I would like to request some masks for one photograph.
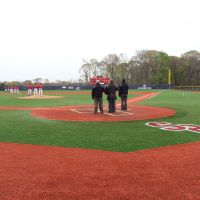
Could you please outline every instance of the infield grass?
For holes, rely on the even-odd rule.
[[[149,121],[111,122],[100,122],[96,123],[92,122],[65,122],[34,118],[29,115],[29,111],[22,111],[0,110],[0,142],[11,142],[57,146],[108,150],[113,151],[126,152],[163,146],[192,142],[200,140],[200,133],[184,132],[176,132],[164,131],[159,129],[146,126],[145,123]],[[175,123],[191,123],[200,125],[200,94],[196,94],[189,92],[162,90],[159,95],[139,103],[145,105],[158,106],[171,108],[177,111],[176,115],[163,119],[151,120],[154,121],[163,121]],[[0,106],[31,106],[35,107],[56,106],[71,105],[92,104],[91,96],[87,94],[74,94],[64,95],[65,99],[24,100],[18,99],[14,96],[1,93],[0,96]],[[57,96],[61,96],[59,93]]]

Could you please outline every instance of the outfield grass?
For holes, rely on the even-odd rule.
[[[75,105],[79,105],[92,104],[93,102],[93,100],[91,98],[90,91],[78,91],[81,92],[87,92],[90,94],[73,94],[73,91],[67,92],[70,94],[53,94],[50,92],[62,92],[64,91],[60,91],[56,90],[57,91],[46,91],[45,93],[46,95],[55,96],[61,96],[65,98],[49,99],[20,99],[17,97],[24,97],[28,95],[24,92],[22,94],[18,95],[9,94],[2,92],[0,92],[0,106],[13,106],[32,107],[53,107],[58,106]],[[106,97],[104,94],[104,101],[106,104]],[[130,96],[131,98],[135,96],[137,96],[132,94]]]
[[[144,149],[177,144],[198,141],[200,140],[200,134],[183,131],[184,132],[174,132],[164,131],[157,128],[149,127],[145,125],[146,121],[114,122],[100,122],[96,123],[92,122],[70,122],[54,121],[36,118],[29,116],[29,111],[12,111],[0,110],[0,142],[10,142],[34,144],[70,147],[82,148],[99,149],[114,151],[127,152]],[[158,95],[139,104],[146,105],[159,106],[171,108],[177,110],[176,116],[151,121],[164,121],[176,123],[191,123],[200,125],[199,110],[200,112],[200,94],[195,94],[188,92],[184,92],[164,90]],[[2,92],[0,95],[0,106],[31,106],[35,107],[72,105],[85,104],[91,104],[93,103],[90,96],[85,94],[78,95],[76,94],[64,95],[65,99],[41,100],[22,100],[10,95],[5,96]]]

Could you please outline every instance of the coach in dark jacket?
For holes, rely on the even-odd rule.
[[[103,104],[102,95],[104,91],[103,87],[101,86],[99,81],[97,79],[96,84],[93,88],[92,91],[92,97],[94,100],[94,104],[95,108],[94,109],[94,113],[97,114],[98,106],[99,106],[100,111],[103,115]]]
[[[128,90],[129,89],[128,85],[125,80],[126,79],[122,79],[122,83],[119,87],[119,96],[121,99],[121,110],[127,110],[127,104]]]
[[[112,113],[116,111],[116,108],[115,103],[117,96],[116,98],[116,94],[117,88],[113,82],[113,80],[111,80],[109,85],[108,86],[106,90],[107,98],[109,105],[109,113]]]

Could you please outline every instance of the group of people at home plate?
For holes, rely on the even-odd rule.
[[[28,96],[32,96],[32,92],[33,90],[33,95],[36,96],[37,95],[42,96],[43,94],[43,84],[41,83],[35,83],[33,86],[30,82],[27,87],[28,91]]]
[[[117,96],[116,94],[118,90],[118,94],[121,99],[121,110],[123,111],[127,110],[127,105],[128,89],[129,89],[128,85],[125,80],[126,79],[123,79],[121,85],[118,87],[117,88],[112,79],[109,84],[104,87],[101,85],[99,80],[97,80],[92,90],[92,98],[94,101],[94,114],[97,114],[98,108],[103,115],[104,112],[103,105],[103,101],[102,97],[104,92],[107,96],[108,103],[109,109],[108,113],[112,113],[116,112],[116,106],[115,102],[117,98]]]

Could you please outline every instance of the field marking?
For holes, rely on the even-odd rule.
[[[105,112],[107,113],[104,112],[105,115],[116,116],[122,116],[133,115],[133,113],[123,111],[119,110],[116,110],[116,113],[111,113]],[[81,114],[85,114],[86,113],[90,114],[93,113],[94,109],[90,108],[87,108],[83,109],[71,109],[71,111]],[[104,111],[106,111],[109,109],[104,109]],[[117,114],[120,113],[122,114]]]
[[[94,109],[88,108],[77,109],[79,108],[75,109],[69,109],[73,112],[75,112],[80,114],[91,113],[91,111]],[[90,111],[85,111],[88,110]],[[81,110],[82,110],[82,111],[81,112]]]
[[[160,93],[153,93],[145,95],[139,97],[128,100],[127,103],[133,102],[141,99],[145,99],[144,100],[148,98],[149,99],[154,97],[158,95]],[[117,107],[122,105],[120,104],[122,103],[120,103],[116,105]]]
[[[109,115],[115,117],[120,116],[124,116],[133,115],[134,113],[125,112],[123,111],[117,110],[116,109],[117,113],[121,112],[123,114],[110,113],[105,113],[103,114]]]

